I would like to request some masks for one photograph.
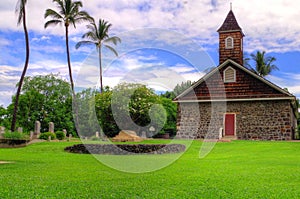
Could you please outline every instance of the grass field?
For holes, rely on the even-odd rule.
[[[154,172],[138,174],[126,173],[112,169],[102,164],[91,155],[72,154],[64,152],[64,148],[75,143],[63,142],[46,142],[33,144],[25,148],[11,149],[0,149],[0,161],[13,161],[13,164],[0,164],[0,198],[300,198],[300,143],[288,142],[235,141],[228,143],[217,143],[212,152],[202,160],[198,158],[201,142],[195,140],[188,151],[174,163],[169,166]]]

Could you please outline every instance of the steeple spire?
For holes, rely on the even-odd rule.
[[[243,65],[243,39],[244,35],[241,28],[238,23],[232,10],[232,4],[230,4],[230,10],[225,19],[225,20],[221,26],[217,31],[219,34],[219,65],[228,59],[231,59],[241,65]]]

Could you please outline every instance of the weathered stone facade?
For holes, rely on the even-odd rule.
[[[192,139],[196,138],[217,139],[223,136],[233,136],[239,139],[252,140],[290,140],[294,138],[295,130],[297,126],[296,115],[297,109],[295,96],[243,66],[243,39],[244,35],[234,16],[231,9],[222,25],[218,30],[219,36],[219,55],[220,65],[207,74],[174,99],[178,103],[177,138],[185,138]],[[233,72],[226,76],[228,69]]]
[[[289,100],[267,100],[265,101],[251,101],[227,102],[226,107],[226,111],[224,112],[224,103],[213,103],[213,106],[210,102],[200,103],[180,103],[179,106],[177,126],[178,127],[177,138],[186,138],[190,139],[199,138],[217,138],[220,128],[224,128],[224,113],[233,113],[236,115],[236,132],[235,136],[239,139],[248,140],[289,140],[293,139],[296,123],[293,110]]]

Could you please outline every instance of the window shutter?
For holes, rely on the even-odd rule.
[[[224,70],[224,81],[225,83],[234,82],[236,81],[236,72],[233,68],[229,67],[228,68]]]

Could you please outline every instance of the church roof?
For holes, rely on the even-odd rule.
[[[278,100],[288,99],[293,101],[296,99],[292,94],[253,72],[245,67],[237,63],[232,60],[228,59],[220,65],[197,81],[193,85],[177,96],[174,100],[180,102],[199,101],[242,101],[269,100],[275,99]],[[236,77],[237,81],[234,83],[224,83],[223,71],[229,66],[233,67],[237,72]]]
[[[242,30],[238,24],[234,14],[232,10],[230,10],[225,20],[222,25],[217,31],[218,32],[226,32],[237,31],[241,31],[242,33]]]

